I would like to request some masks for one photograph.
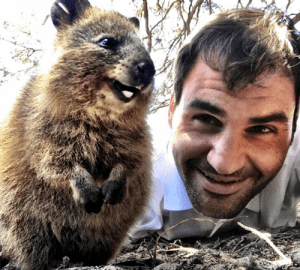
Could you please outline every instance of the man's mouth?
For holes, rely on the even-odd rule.
[[[248,178],[242,178],[226,176],[221,175],[217,175],[205,172],[199,169],[197,170],[199,171],[201,176],[202,176],[200,180],[202,185],[204,189],[212,193],[223,195],[228,195],[236,193],[243,187],[245,183]]]
[[[117,97],[121,100],[126,103],[130,101],[137,95],[140,90],[138,88],[125,85],[120,82],[116,80],[112,80],[111,87],[115,93]]]

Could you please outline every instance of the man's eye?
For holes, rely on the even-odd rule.
[[[223,126],[222,122],[215,117],[208,114],[199,114],[201,115],[196,115],[194,118],[202,123],[212,125],[219,127],[222,127]]]
[[[103,38],[98,41],[98,45],[101,47],[105,48],[106,49],[115,49],[117,47],[118,43],[118,41],[113,38],[109,37],[104,37],[106,38]]]
[[[259,134],[264,135],[272,133],[276,133],[276,130],[270,128],[262,125],[257,125],[259,126],[254,126],[247,129],[247,132],[254,134]]]

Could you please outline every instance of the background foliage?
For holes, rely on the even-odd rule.
[[[116,10],[128,17],[135,16],[139,18],[141,23],[140,34],[155,63],[156,68],[155,85],[155,93],[150,111],[154,112],[161,108],[167,106],[172,89],[173,61],[180,46],[195,27],[199,27],[207,21],[211,15],[219,12],[224,9],[255,8],[263,10],[274,9],[285,13],[291,17],[295,23],[300,22],[300,0],[179,0],[90,0],[91,4],[100,8]],[[1,123],[19,90],[26,81],[38,71],[42,57],[43,61],[52,60],[43,58],[46,51],[51,49],[52,42],[55,34],[55,30],[49,17],[50,8],[54,0],[26,0],[6,1],[6,6],[0,12],[0,115]]]

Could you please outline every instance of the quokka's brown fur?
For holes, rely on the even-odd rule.
[[[8,118],[1,127],[0,140],[0,243],[3,255],[19,269],[34,270],[49,269],[53,260],[68,256],[73,261],[83,261],[85,265],[98,265],[105,264],[114,257],[127,236],[129,230],[144,211],[150,194],[151,184],[151,147],[149,134],[145,120],[152,87],[152,79],[155,72],[153,64],[136,33],[136,19],[128,19],[115,12],[107,12],[91,6],[87,0],[61,0],[55,2],[52,11],[52,20],[57,29],[57,35],[54,47],[58,57],[47,73],[36,76],[24,87]]]

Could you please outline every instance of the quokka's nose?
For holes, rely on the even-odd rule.
[[[133,74],[137,83],[140,84],[146,85],[150,84],[156,71],[153,63],[151,59],[149,60],[144,60],[140,62],[137,63],[133,68]]]

